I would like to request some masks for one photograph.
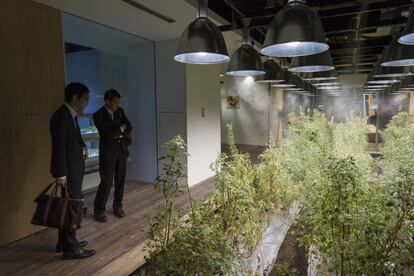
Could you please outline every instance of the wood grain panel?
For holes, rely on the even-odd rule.
[[[1,128],[0,143],[3,148],[0,157],[0,221],[0,245],[23,237],[41,228],[30,225],[30,221],[35,206],[32,200],[51,179],[49,171],[50,157],[50,139],[48,124],[51,113],[63,102],[64,74],[63,46],[61,22],[61,16],[58,10],[27,0],[2,0],[0,6],[0,81],[1,85],[0,118]]]

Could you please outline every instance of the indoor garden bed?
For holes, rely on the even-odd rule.
[[[259,164],[252,164],[248,155],[240,153],[235,146],[231,126],[228,127],[229,154],[222,154],[212,168],[216,173],[215,187],[210,197],[202,202],[191,202],[191,209],[188,214],[172,218],[174,208],[172,201],[183,189],[178,180],[185,177],[185,168],[179,157],[185,153],[186,146],[179,136],[168,143],[169,154],[165,158],[163,172],[157,179],[157,186],[165,198],[165,208],[153,221],[146,244],[147,262],[145,271],[146,275],[254,275],[260,269],[246,264],[245,260],[254,256],[256,250],[275,215],[283,215],[295,205],[301,206],[301,214],[295,216],[295,230],[291,234],[297,237],[300,244],[318,263],[317,270],[324,275],[392,275],[401,274],[413,264],[414,254],[413,238],[414,232],[413,220],[414,214],[414,125],[408,122],[406,113],[395,116],[383,133],[382,160],[374,160],[367,152],[367,125],[359,118],[342,124],[329,123],[322,114],[315,112],[310,117],[302,114],[290,116],[289,138],[279,148],[271,145],[262,153]],[[282,275],[295,275],[292,267],[280,263],[274,268]]]

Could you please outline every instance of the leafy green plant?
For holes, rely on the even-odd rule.
[[[185,168],[185,164],[181,161],[180,157],[187,155],[186,149],[186,145],[180,136],[176,136],[164,145],[168,152],[166,156],[159,158],[159,161],[163,160],[164,161],[161,174],[155,179],[155,190],[163,192],[165,203],[165,208],[155,217],[148,234],[148,238],[146,243],[146,247],[150,254],[146,259],[148,262],[150,268],[152,263],[156,263],[160,259],[164,260],[163,261],[161,270],[168,271],[169,263],[169,258],[168,249],[171,245],[174,233],[178,226],[178,221],[173,218],[173,200],[179,196],[183,191],[182,183],[181,185],[179,180],[186,177]]]
[[[240,262],[242,258],[250,256],[262,237],[262,233],[269,220],[271,214],[281,211],[282,207],[287,207],[294,199],[294,190],[290,185],[290,174],[285,174],[286,180],[282,179],[283,171],[282,165],[277,158],[277,151],[276,147],[270,147],[261,156],[262,163],[256,166],[251,163],[249,156],[238,151],[235,142],[231,125],[228,125],[228,138],[230,149],[229,154],[221,154],[212,167],[216,174],[215,186],[210,196],[204,201],[195,203],[190,214],[173,218],[173,212],[178,213],[173,208],[173,199],[183,190],[178,183],[178,179],[185,176],[183,171],[184,165],[180,162],[178,157],[179,153],[185,153],[185,145],[180,139],[176,138],[167,144],[169,152],[164,159],[168,161],[164,166],[162,173],[157,179],[158,186],[163,192],[165,200],[165,209],[156,216],[149,232],[147,244],[147,272],[151,275],[224,275],[233,274],[237,271],[243,271],[246,275],[252,273],[243,267]]]
[[[278,276],[294,276],[298,275],[298,271],[294,268],[289,267],[288,264],[284,263],[280,263],[282,264],[277,264],[274,268],[274,270]]]
[[[384,158],[382,164],[383,173],[381,179],[388,191],[389,197],[386,205],[388,208],[387,212],[388,218],[386,228],[385,241],[381,244],[380,253],[381,261],[385,264],[390,264],[381,268],[384,273],[399,271],[404,267],[410,266],[414,266],[414,158],[414,125],[408,121],[408,114],[404,113],[400,113],[395,116],[389,124],[384,132],[384,143],[382,149]],[[382,267],[376,263],[376,267]]]
[[[302,227],[300,242],[308,248],[315,248],[313,253],[321,258],[321,271],[333,272],[337,275],[377,275],[401,273],[403,268],[409,266],[413,256],[412,233],[413,229],[412,216],[413,199],[412,189],[413,177],[414,137],[413,126],[404,119],[404,115],[399,115],[391,123],[385,132],[384,159],[381,166],[383,173],[379,175],[376,164],[366,152],[366,127],[361,121],[356,119],[344,124],[325,124],[323,117],[319,124],[315,124],[311,119],[296,117],[301,121],[292,125],[294,137],[287,145],[289,153],[304,152],[303,156],[295,154],[297,167],[303,164],[307,170],[300,174],[292,170],[292,174],[302,182],[304,188],[303,213],[300,219]],[[311,131],[316,125],[318,135]],[[302,144],[306,144],[305,150]],[[288,156],[287,161],[292,160]],[[309,179],[305,180],[301,176]]]
[[[216,162],[212,167],[216,174],[215,183],[216,187],[213,192],[211,200],[216,204],[217,216],[221,218],[221,226],[224,234],[230,238],[235,248],[243,247],[242,251],[248,254],[254,249],[261,237],[261,232],[264,219],[261,213],[261,202],[256,201],[255,176],[255,169],[250,160],[249,155],[240,153],[236,148],[231,125],[228,125],[228,142],[230,147],[230,151],[229,155],[223,154],[218,158]]]
[[[178,156],[186,154],[186,146],[179,136],[167,143],[168,154],[163,158],[165,162],[162,172],[156,181],[165,198],[165,209],[156,216],[148,235],[147,252],[148,271],[150,275],[229,275],[243,270],[241,259],[250,256],[260,240],[271,215],[286,210],[296,201],[302,204],[300,242],[321,260],[320,271],[340,275],[397,275],[413,263],[414,249],[413,243],[414,229],[414,125],[408,122],[406,113],[395,117],[384,132],[383,160],[377,163],[366,153],[367,141],[365,123],[357,118],[342,124],[331,124],[323,115],[315,111],[309,117],[300,111],[297,115],[290,116],[289,137],[279,148],[271,144],[260,156],[260,164],[252,164],[248,155],[240,153],[236,146],[231,124],[228,128],[229,154],[221,154],[212,167],[216,175],[215,187],[208,199],[193,204],[189,215],[174,216],[180,210],[174,210],[173,201],[184,189],[179,180],[185,178],[185,166]],[[282,275],[294,275],[284,266],[278,268]],[[252,271],[244,271],[247,276]]]

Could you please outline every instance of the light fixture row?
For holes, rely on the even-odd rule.
[[[315,11],[298,0],[289,0],[287,5],[273,18],[266,35],[261,54],[272,57],[293,57],[292,64],[289,70],[293,72],[313,72],[326,71],[334,69],[321,22]],[[233,76],[258,76],[266,73],[259,54],[248,40],[247,25],[243,31],[243,43],[230,58],[228,54],[224,39],[219,29],[207,16],[208,4],[207,0],[198,0],[198,17],[183,31],[174,59],[179,62],[194,64],[216,64],[230,61],[227,74]]]

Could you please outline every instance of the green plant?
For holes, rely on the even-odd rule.
[[[221,219],[221,226],[224,234],[230,238],[235,248],[243,247],[242,252],[249,254],[261,238],[261,234],[264,218],[260,212],[262,209],[260,205],[261,202],[256,201],[255,176],[255,169],[250,160],[249,156],[245,154],[241,154],[236,148],[231,124],[227,126],[228,140],[230,151],[229,155],[223,154],[219,157],[212,167],[216,174],[215,185],[211,200],[214,202],[217,214]]]
[[[380,256],[382,262],[389,265],[381,268],[385,273],[399,271],[404,267],[414,265],[414,168],[414,125],[408,121],[408,114],[404,113],[400,113],[393,118],[384,132],[384,142],[382,150],[384,158],[382,164],[383,173],[381,180],[388,191],[389,197],[386,205],[388,217],[385,238],[380,249]],[[377,263],[376,267],[380,266]]]
[[[242,271],[246,274],[253,273],[242,267],[240,262],[242,258],[250,256],[261,238],[263,229],[267,224],[271,214],[281,211],[281,207],[287,207],[294,199],[294,189],[291,189],[290,175],[283,172],[283,168],[278,158],[276,147],[270,147],[261,156],[262,163],[256,166],[251,163],[249,156],[238,151],[235,142],[231,125],[228,127],[229,154],[221,154],[212,167],[216,174],[215,186],[210,196],[204,201],[195,203],[190,214],[173,218],[173,199],[181,190],[180,186],[177,181],[179,177],[184,177],[182,170],[184,166],[178,162],[177,154],[181,151],[185,153],[185,146],[181,140],[176,139],[168,143],[169,154],[164,159],[170,161],[163,167],[163,172],[157,179],[158,187],[162,188],[165,200],[165,209],[155,219],[149,232],[147,244],[147,272],[152,275],[227,275]],[[286,176],[286,181],[281,178],[282,174]]]
[[[165,203],[165,208],[155,217],[148,234],[148,238],[146,243],[146,247],[150,254],[146,259],[149,263],[150,268],[152,263],[156,263],[159,258],[163,259],[163,270],[168,272],[169,262],[168,248],[171,246],[174,232],[178,226],[178,221],[172,217],[173,215],[173,201],[183,190],[182,184],[179,183],[180,179],[186,177],[185,168],[185,164],[181,161],[180,157],[187,155],[186,149],[186,145],[180,136],[176,136],[164,145],[168,152],[166,156],[159,158],[159,161],[163,160],[164,161],[161,174],[155,179],[155,190],[163,192]]]
[[[274,268],[274,270],[278,276],[294,276],[298,275],[298,271],[294,268],[289,267],[289,265],[285,263],[280,263],[282,264],[277,264]]]
[[[343,124],[330,124],[322,114],[314,111],[310,117],[301,112],[290,117],[289,138],[279,147],[271,145],[261,154],[259,165],[252,164],[248,155],[240,153],[237,149],[231,125],[227,126],[230,154],[221,154],[212,167],[216,174],[216,183],[211,195],[204,201],[193,204],[190,214],[174,217],[173,200],[183,189],[178,180],[185,177],[185,166],[178,157],[186,152],[185,143],[178,137],[167,144],[168,151],[162,173],[156,180],[165,197],[165,209],[156,217],[149,232],[147,244],[149,275],[229,275],[243,270],[241,259],[250,256],[260,240],[271,215],[282,211],[298,201],[302,204],[300,242],[312,251],[321,260],[320,271],[344,275],[393,275],[401,273],[403,269],[412,265],[414,253],[413,239],[414,233],[414,125],[408,122],[406,113],[396,116],[384,132],[383,161],[376,163],[366,152],[366,127],[361,120],[355,119]],[[287,267],[281,265],[278,269],[281,275],[293,275]]]
[[[383,148],[384,159],[381,165],[383,174],[377,174],[376,164],[366,152],[366,126],[359,120],[355,119],[344,124],[325,124],[323,117],[318,125],[310,119],[299,116],[294,118],[293,131],[293,139],[287,143],[287,163],[291,168],[294,163],[299,169],[300,174],[293,169],[292,173],[303,184],[303,212],[301,218],[302,226],[300,242],[308,248],[316,248],[313,252],[322,261],[320,270],[333,272],[337,275],[376,275],[401,273],[404,267],[410,266],[413,258],[413,244],[412,240],[413,226],[412,216],[413,204],[413,189],[414,125],[407,123],[406,115],[402,114],[394,118],[385,132],[384,137],[385,143]],[[301,161],[291,161],[293,155]],[[303,152],[302,157],[296,152]]]

